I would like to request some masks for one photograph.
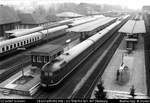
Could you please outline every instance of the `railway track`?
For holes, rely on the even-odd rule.
[[[28,58],[27,60],[24,60],[24,62],[22,62],[11,67],[7,68],[8,69],[4,72],[0,74],[0,83],[7,79],[11,76],[20,71],[21,69],[22,68],[31,64],[31,62]]]
[[[11,76],[15,73],[19,72],[20,68],[19,70],[18,65],[22,65],[20,66],[24,67],[24,64],[20,62],[25,61],[27,61],[28,64],[32,64],[30,63],[31,59],[30,61],[30,56],[25,54],[28,54],[28,52],[31,52],[29,51],[37,48],[40,46],[36,47],[26,50],[28,51],[22,52],[22,53],[17,55],[16,57],[12,57],[12,59],[8,58],[10,59],[5,61],[7,62],[0,63],[0,69],[6,69],[6,70],[3,74],[2,72],[2,76],[0,73],[0,77],[2,77],[2,79],[0,79],[0,82],[2,82],[7,79],[7,78]],[[66,40],[69,39],[71,38],[69,36],[64,35],[59,38],[57,36],[54,40],[50,40],[50,42],[48,41],[43,42],[45,43],[57,44],[64,45]],[[78,36],[77,36],[74,38],[75,37],[71,37],[72,40],[73,38],[75,39],[74,40],[80,37]],[[45,45],[42,43],[44,45],[39,45],[41,46]],[[17,69],[14,68],[16,67]],[[11,74],[10,72],[11,70]],[[24,60],[25,59],[27,60]]]
[[[146,74],[147,89],[147,95],[150,96],[150,78],[149,80],[150,76],[150,68],[149,70],[150,66],[150,62],[149,64],[150,58],[150,47],[149,49],[150,45],[150,41],[149,43],[150,39],[150,35],[149,37],[150,31],[150,18],[148,18],[148,15],[144,14],[144,19],[146,27],[146,34],[144,36],[144,47],[145,51],[144,49],[145,53],[145,60]]]
[[[106,67],[110,60],[110,59],[113,55],[115,51],[119,45],[123,38],[122,34],[120,37],[120,35],[116,35],[116,37],[111,44],[105,51],[100,58],[96,61],[94,65],[92,66],[93,70],[91,74],[91,75],[88,76],[88,74],[86,80],[84,84],[82,82],[82,86],[79,88],[78,88],[79,90],[71,95],[70,98],[79,98],[84,99],[82,98],[86,99],[90,99],[91,94],[95,86],[103,73]]]
[[[106,42],[104,43],[85,60],[81,63],[80,64],[78,67],[77,66],[75,70],[71,75],[70,73],[70,77],[65,80],[62,84],[61,86],[60,86],[56,89],[50,89],[50,90],[46,92],[41,89],[39,89],[39,91],[34,95],[33,96],[34,99],[63,99],[70,98],[74,95],[75,96],[77,95],[71,94],[75,91],[74,90],[79,82],[84,78],[85,74],[89,71],[93,64],[97,61],[98,57],[101,57],[107,48],[111,46],[108,46],[113,42],[117,35],[117,33],[115,33],[118,29],[112,32],[115,34],[110,38],[106,41],[108,42],[104,41]],[[104,68],[100,70],[100,72],[104,71]],[[109,58],[106,59],[110,59],[111,55]],[[86,90],[85,88],[84,90]]]

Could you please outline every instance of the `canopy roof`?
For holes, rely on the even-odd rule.
[[[145,25],[144,20],[137,20],[139,21],[132,20],[128,20],[130,21],[126,22],[126,24],[124,24],[120,30],[119,31],[119,32],[131,34],[144,33],[146,33]]]

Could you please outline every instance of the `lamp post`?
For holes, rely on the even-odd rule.
[[[22,76],[24,76],[23,63],[21,63]],[[17,50],[25,51],[27,49],[25,48],[17,48]],[[22,62],[23,62],[23,61],[22,60]]]
[[[71,41],[71,39],[67,39],[69,40],[66,40],[66,47],[68,44],[68,51],[69,49],[69,44]]]

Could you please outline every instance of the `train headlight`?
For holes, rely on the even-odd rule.
[[[45,76],[48,76],[48,74],[49,73],[45,72]]]
[[[52,76],[54,74],[50,72],[49,75],[50,76]]]
[[[46,84],[42,84],[44,83],[40,84],[44,87],[46,87]]]

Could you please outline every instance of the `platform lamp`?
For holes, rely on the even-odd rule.
[[[21,66],[22,70],[21,68],[22,72],[22,76],[24,76],[23,64],[21,62]],[[24,51],[27,49],[25,48],[17,48],[17,50]]]
[[[124,56],[123,52],[122,55],[122,60],[121,67],[124,63],[123,60]]]
[[[68,44],[68,51],[69,49],[69,44],[71,41],[71,39],[67,39],[69,40],[66,40],[65,44],[66,42],[66,47]]]

